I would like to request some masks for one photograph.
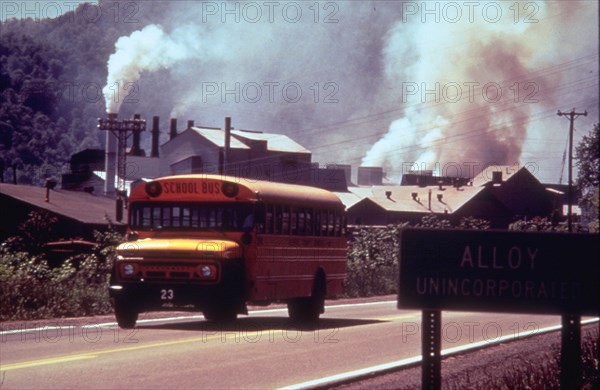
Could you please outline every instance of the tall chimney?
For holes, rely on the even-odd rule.
[[[116,147],[117,142],[116,135],[111,131],[106,131],[106,139],[105,162],[105,176],[104,191],[105,195],[114,195],[115,193],[116,162]],[[118,114],[116,113],[108,113],[108,119],[116,122]]]
[[[160,134],[159,125],[159,116],[153,116],[152,132],[151,153],[151,157],[159,157],[159,138]]]
[[[175,118],[171,118],[170,121],[170,127],[169,138],[170,140],[174,139],[177,135],[177,119]]]
[[[231,117],[225,117],[225,129],[224,150],[224,156],[223,158],[224,162],[224,166],[226,167],[229,161],[231,134]]]
[[[139,130],[135,130],[134,132],[133,130],[133,135],[132,146],[130,151],[130,155],[137,156],[141,155],[141,151],[140,142],[141,131]],[[134,114],[134,120],[140,120],[142,115],[138,114]]]

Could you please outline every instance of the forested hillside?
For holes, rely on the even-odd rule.
[[[46,177],[59,178],[71,154],[85,148],[102,146],[103,134],[96,130],[97,118],[105,114],[105,105],[101,90],[106,83],[107,72],[106,64],[118,37],[129,33],[149,21],[143,14],[141,9],[126,9],[126,3],[100,1],[100,6],[82,5],[73,11],[54,19],[11,19],[0,23],[0,157],[6,169],[16,163],[19,183],[41,184]],[[9,172],[5,172],[5,181],[11,180]],[[152,7],[144,7],[150,15]]]

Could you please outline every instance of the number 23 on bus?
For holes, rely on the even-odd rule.
[[[324,297],[334,297],[342,292],[346,271],[346,230],[344,206],[336,195],[320,188],[229,177],[227,181],[216,175],[187,175],[161,178],[134,186],[129,197],[128,241],[117,247],[117,259],[112,270],[109,291],[119,326],[126,328],[134,327],[140,312],[155,310],[201,310],[208,321],[233,321],[240,314],[247,314],[246,303],[268,304],[274,301],[287,302],[290,319],[301,322],[316,321],[324,309]]]

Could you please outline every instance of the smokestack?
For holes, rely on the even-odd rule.
[[[2,160],[0,160],[0,183],[4,183],[4,170],[5,166],[4,165],[4,161]]]
[[[231,130],[231,117],[225,117],[225,130],[224,151],[224,155],[223,159],[224,161],[224,165],[227,166],[230,152]]]
[[[358,185],[365,185],[369,186],[378,185],[382,185],[383,173],[382,167],[371,167],[359,166],[358,169],[358,175],[357,179]]]
[[[170,140],[174,139],[177,135],[177,119],[175,118],[171,118],[170,121],[170,127],[169,138]]]
[[[151,157],[159,157],[159,137],[160,133],[159,128],[159,116],[153,116],[152,132],[151,153]]]
[[[130,151],[130,155],[137,156],[141,155],[140,141],[141,131],[139,130],[135,130],[134,129],[133,134],[132,146]],[[138,114],[134,114],[134,120],[140,120],[142,115]]]
[[[104,191],[105,195],[114,195],[115,193],[116,162],[116,145],[117,141],[116,136],[112,131],[106,131],[106,140],[105,163],[105,176]],[[118,113],[108,113],[108,121],[117,121]]]

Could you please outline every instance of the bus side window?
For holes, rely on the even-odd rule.
[[[142,219],[140,225],[144,227],[152,227],[152,208],[150,207],[143,207],[142,212]]]
[[[290,234],[294,235],[298,235],[299,233],[297,227],[297,223],[298,219],[297,217],[298,213],[298,209],[297,208],[292,206],[290,209]]]
[[[306,235],[305,216],[305,209],[303,208],[299,208],[298,211],[297,216],[297,220],[298,234],[303,236]]]
[[[311,236],[313,235],[313,225],[312,215],[314,211],[314,209],[307,209],[306,212],[306,223],[305,221],[306,229],[306,235]]]
[[[321,234],[321,210],[317,209],[314,209],[314,229],[314,235],[316,236],[320,236]]]
[[[180,219],[181,215],[180,211],[180,207],[175,206],[171,208],[171,226],[176,227],[182,226],[180,224],[181,220]]]
[[[323,236],[327,236],[328,232],[328,210],[323,210],[321,214],[321,235]]]
[[[334,235],[336,236],[340,236],[341,234],[341,217],[339,213],[340,212],[335,212],[335,228]]]
[[[190,219],[190,226],[194,228],[198,228],[200,227],[199,218],[199,211],[198,207],[192,207],[190,211],[191,212]]]
[[[275,208],[275,225],[274,234],[282,234],[283,217],[282,214],[282,206],[280,205],[276,205]]]
[[[160,207],[156,207],[152,208],[152,227],[156,228],[157,227],[162,226],[161,209]]]
[[[288,206],[283,206],[282,209],[283,209],[282,213],[283,217],[282,234],[286,235],[291,233],[290,232],[290,207]]]
[[[265,230],[266,234],[273,234],[274,232],[274,206],[271,204],[267,204],[265,208],[266,208],[265,223]]]
[[[255,205],[254,210],[254,221],[256,228],[257,233],[265,233],[267,228],[266,225],[266,218],[267,208],[265,204],[260,202]]]

